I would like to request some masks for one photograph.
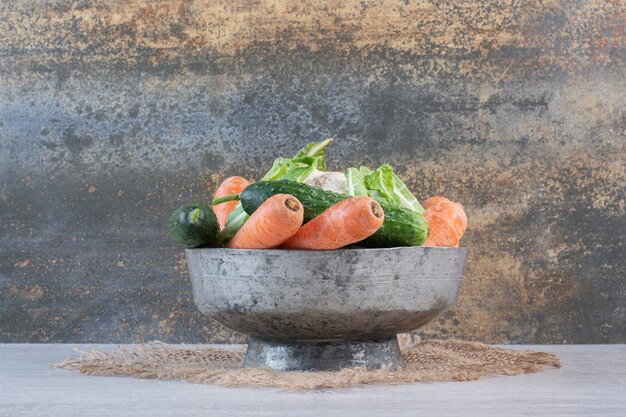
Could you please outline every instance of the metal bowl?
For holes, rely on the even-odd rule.
[[[232,329],[250,336],[244,365],[250,367],[260,366],[278,370],[328,370],[359,366],[375,369],[383,367],[394,369],[402,366],[402,359],[395,334],[414,330],[435,318],[454,303],[461,284],[466,263],[467,248],[400,247],[380,249],[347,249],[331,251],[201,249],[186,249],[195,303],[201,312]]]

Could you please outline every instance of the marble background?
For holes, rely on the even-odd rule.
[[[331,136],[337,140],[328,153],[330,168],[390,162],[421,200],[439,193],[465,204],[470,225],[463,243],[471,249],[467,275],[457,305],[423,330],[421,335],[503,343],[626,343],[626,265],[625,12],[619,1],[407,1],[244,1],[6,1],[0,3],[0,342],[124,342],[158,340],[170,342],[237,342],[243,338],[200,315],[193,305],[184,254],[167,235],[166,222],[171,211],[186,200],[208,199],[221,179],[234,174],[257,179],[277,156],[289,156],[305,143]]]

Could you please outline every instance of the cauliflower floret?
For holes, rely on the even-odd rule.
[[[325,172],[315,169],[303,183],[316,187],[335,192],[345,194],[346,192],[347,183],[346,178],[343,172]]]

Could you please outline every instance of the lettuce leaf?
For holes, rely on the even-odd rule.
[[[288,158],[280,157],[275,159],[272,166],[268,172],[262,177],[261,181],[271,181],[281,179],[288,179],[293,181],[304,182],[316,168],[321,171],[326,171],[326,161],[325,152],[329,145],[334,141],[331,137],[323,141],[310,143],[304,147],[292,158]],[[219,234],[218,239],[222,244],[231,239],[235,234],[245,223],[250,216],[243,209],[239,202],[229,215],[227,223]]]
[[[271,168],[265,175],[262,180],[276,180],[282,178],[286,174],[290,164],[291,160],[290,158],[276,158]]]
[[[402,181],[393,171],[392,167],[388,164],[384,164],[374,171],[370,170],[368,167],[362,166],[358,169],[354,168],[348,168],[345,173],[348,182],[347,193],[351,195],[367,195],[378,201],[396,205],[423,214],[424,210],[419,202]]]
[[[312,157],[316,159],[317,163],[317,169],[321,171],[325,171],[327,170],[325,153],[328,146],[333,142],[333,138],[329,138],[325,140],[320,142],[313,142],[307,145],[300,150],[292,160],[296,160],[302,157]]]
[[[368,195],[368,191],[365,185],[364,178],[365,177],[360,169],[352,167],[345,170],[345,175],[347,183],[346,186],[346,194],[353,196],[364,196]]]
[[[329,145],[334,141],[331,137],[323,141],[310,143],[304,147],[292,158],[278,157],[274,162],[271,169],[262,177],[261,181],[271,181],[281,179],[288,179],[293,181],[304,182],[315,169],[322,171],[326,171],[326,161],[325,152]]]
[[[318,166],[321,162],[319,157],[305,156],[301,157],[293,158],[288,166],[287,170],[285,174],[281,179],[285,179],[298,182],[304,182],[313,172]]]

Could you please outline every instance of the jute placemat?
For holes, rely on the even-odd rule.
[[[168,380],[182,380],[192,383],[217,385],[222,387],[255,386],[296,389],[313,389],[346,387],[361,384],[381,383],[394,385],[418,382],[445,381],[471,381],[490,375],[513,375],[536,372],[548,367],[561,368],[560,359],[552,354],[527,350],[521,351],[490,346],[482,343],[453,340],[429,340],[412,342],[407,337],[399,337],[406,366],[402,370],[396,371],[383,370],[369,371],[363,368],[349,369],[331,372],[277,372],[264,369],[244,369],[242,365],[245,348],[234,351],[202,347],[175,348],[159,342],[117,348],[111,353],[98,350],[80,352],[80,356],[51,366],[67,369],[77,370],[86,375],[127,376]]]

